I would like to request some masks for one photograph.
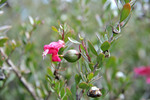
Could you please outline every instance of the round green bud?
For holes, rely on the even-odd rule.
[[[67,60],[69,62],[75,62],[80,59],[81,55],[77,50],[71,49],[72,50],[68,50],[63,56],[63,58]]]

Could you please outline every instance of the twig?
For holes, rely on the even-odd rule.
[[[86,52],[86,55],[89,61],[90,63],[91,61],[91,59],[89,55],[86,47],[84,41],[82,41],[82,45]]]
[[[35,100],[41,100],[36,94],[36,93],[33,86],[29,83],[27,81],[21,74],[20,72],[14,64],[7,56],[4,52],[2,48],[0,48],[0,51],[3,56],[6,60],[6,62],[12,69],[20,81],[31,95]]]
[[[63,28],[62,39],[63,41],[64,39],[64,30]]]
[[[48,100],[51,94],[51,91],[48,91],[48,94],[45,100]]]
[[[76,94],[76,100],[80,100],[83,95],[84,91],[83,88],[78,95],[77,91]]]

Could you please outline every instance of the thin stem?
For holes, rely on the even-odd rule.
[[[78,95],[77,91],[76,94],[76,100],[80,100],[83,95],[84,91],[83,88]]]
[[[51,91],[48,91],[48,94],[45,100],[48,100],[51,94]]]
[[[63,41],[64,39],[64,30],[63,28],[62,39]]]
[[[86,47],[84,41],[82,41],[82,45],[85,50],[87,58],[88,58],[89,62],[91,62],[91,59],[89,55]]]

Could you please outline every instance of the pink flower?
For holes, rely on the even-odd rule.
[[[146,77],[146,80],[147,84],[150,84],[150,66],[140,66],[142,67],[134,68],[134,73],[137,75]]]
[[[60,62],[61,60],[58,55],[58,53],[59,49],[65,46],[65,44],[63,40],[59,40],[58,42],[52,42],[48,45],[44,45],[44,51],[42,55],[43,56],[43,60],[47,54],[52,54],[52,61],[55,62]]]

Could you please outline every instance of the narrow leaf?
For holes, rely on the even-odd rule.
[[[62,88],[61,93],[60,91],[61,97],[62,99],[65,94],[65,88]]]
[[[55,77],[54,76],[50,68],[48,66],[47,71],[48,75],[50,75],[51,77]]]
[[[93,65],[95,65],[93,63],[89,63],[89,67],[91,70],[92,72],[94,69]]]
[[[5,26],[1,26],[0,29],[0,31],[7,30],[11,28],[13,26],[6,25]]]
[[[97,56],[97,53],[93,45],[89,40],[88,42],[89,47],[91,51],[91,52]]]
[[[56,32],[58,32],[57,28],[54,26],[52,26],[52,30]]]
[[[67,86],[66,91],[67,95],[69,96],[73,95],[72,94],[69,88]]]
[[[77,85],[80,81],[81,79],[81,76],[77,74],[75,76],[75,81]]]
[[[127,3],[128,3],[132,0],[124,0],[126,4]]]
[[[93,73],[89,73],[91,74],[88,74],[87,78],[89,79],[87,80],[91,80],[93,78],[94,74]]]
[[[81,44],[81,43],[74,39],[70,37],[68,37],[69,41],[76,44]]]
[[[128,17],[130,13],[131,9],[131,7],[129,3],[126,3],[123,7],[120,18],[120,23]]]
[[[34,19],[30,16],[28,17],[31,24],[32,25],[34,25]]]
[[[97,61],[98,63],[103,61],[105,56],[103,53],[100,53],[97,57]]]

